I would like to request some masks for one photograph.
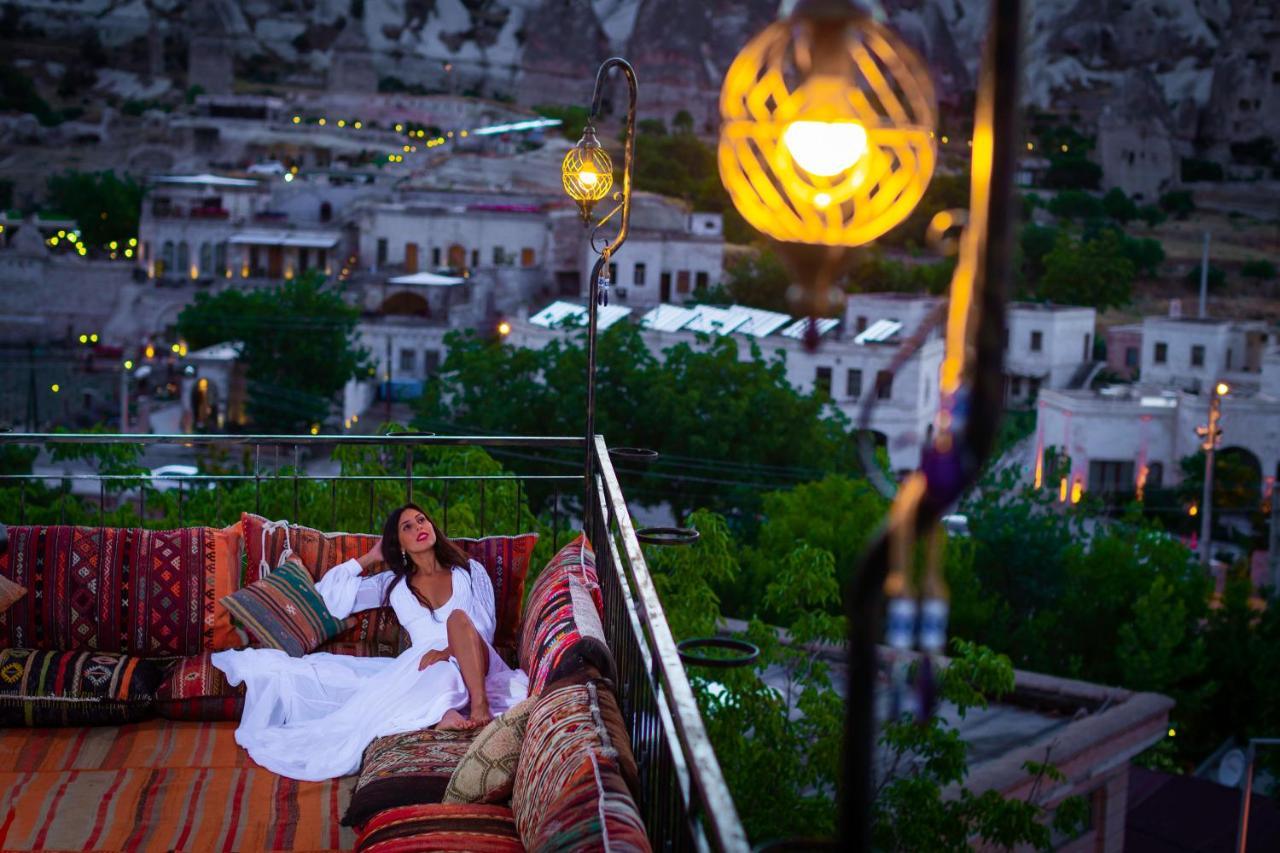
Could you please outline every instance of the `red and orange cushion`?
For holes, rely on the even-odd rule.
[[[186,656],[241,646],[221,599],[239,588],[241,539],[239,523],[226,528],[195,527],[158,531],[140,529],[60,526],[10,526],[9,549],[0,559],[0,574],[29,591],[0,614],[0,648],[113,652],[141,656]]]
[[[160,717],[173,720],[204,721],[238,721],[242,715],[246,688],[244,684],[232,688],[223,672],[212,665],[209,651],[199,655],[183,658],[174,664],[155,694],[155,708]]]
[[[526,849],[517,833],[511,809],[500,805],[470,804],[427,804],[395,807],[378,813],[362,829],[357,840],[357,850],[363,853],[416,853],[420,851],[467,851],[471,853],[517,853]]]

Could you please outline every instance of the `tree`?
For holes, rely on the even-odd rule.
[[[1266,259],[1253,259],[1243,263],[1241,267],[1241,274],[1246,277],[1262,280],[1271,280],[1276,278],[1277,274],[1277,269],[1274,263]]]
[[[1102,197],[1102,208],[1107,216],[1119,223],[1126,224],[1136,218],[1138,214],[1138,208],[1134,201],[1122,190],[1118,187],[1113,187]]]
[[[1063,304],[1091,305],[1101,310],[1129,304],[1135,273],[1134,265],[1125,254],[1118,234],[1108,229],[1092,239],[1077,239],[1065,231],[1059,234],[1053,248],[1044,258],[1045,271],[1035,291],[1039,298]]]
[[[1163,244],[1154,238],[1133,238],[1120,234],[1120,244],[1122,253],[1130,260],[1134,267],[1136,272],[1149,277],[1155,276],[1159,266],[1165,259]]]
[[[1048,204],[1048,210],[1061,219],[1087,220],[1100,218],[1104,215],[1105,205],[1093,194],[1079,190],[1071,189],[1064,189],[1052,198]]]
[[[728,268],[725,292],[731,301],[752,307],[786,313],[790,311],[786,295],[792,278],[776,254],[769,248],[762,246],[756,251],[742,256]]]
[[[85,173],[69,170],[49,178],[47,184],[50,205],[58,212],[76,220],[84,243],[94,249],[104,249],[112,240],[122,244],[137,236],[139,214],[143,192],[141,187],[128,177],[120,180],[112,171]]]
[[[1024,286],[1033,290],[1043,275],[1045,258],[1054,247],[1059,238],[1060,230],[1052,226],[1042,226],[1029,221],[1022,228],[1019,236],[1020,262],[1020,269]]]
[[[334,397],[350,379],[369,375],[368,354],[357,346],[355,335],[360,312],[343,300],[341,290],[326,285],[321,274],[310,272],[277,288],[250,291],[228,290],[213,296],[198,292],[194,302],[179,314],[178,330],[193,349],[227,341],[241,343],[240,359],[247,373],[248,413],[258,431],[274,433],[297,433],[327,420]]]
[[[1179,220],[1185,220],[1195,209],[1194,198],[1189,190],[1168,191],[1159,198],[1159,207],[1168,214]]]

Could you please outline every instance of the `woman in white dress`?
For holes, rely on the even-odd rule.
[[[328,608],[339,619],[363,609],[390,605],[411,638],[411,647],[396,658],[365,658],[317,652],[296,659],[276,649],[247,649],[215,653],[211,659],[232,685],[247,684],[244,712],[235,737],[257,763],[285,777],[315,782],[359,771],[364,748],[376,737],[431,727],[466,730],[480,727],[527,696],[528,682],[524,672],[510,669],[491,646],[496,624],[494,591],[486,570],[440,533],[432,520],[415,504],[393,510],[384,527],[382,540],[363,556],[331,568],[316,585]],[[363,570],[384,559],[389,571],[361,578]]]

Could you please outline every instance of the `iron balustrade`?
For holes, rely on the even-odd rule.
[[[584,528],[594,547],[605,613],[604,631],[617,668],[617,693],[640,773],[639,808],[655,851],[747,851],[747,839],[703,722],[651,576],[603,437],[597,435],[589,448],[593,494]],[[245,448],[253,450],[253,470],[237,474],[183,474],[161,478],[150,474],[0,474],[0,489],[17,483],[23,494],[30,481],[63,480],[65,495],[71,481],[97,481],[100,516],[105,510],[107,483],[171,480],[178,481],[179,517],[188,485],[214,484],[215,501],[219,483],[254,482],[255,512],[261,509],[264,483],[293,483],[293,521],[299,521],[299,484],[314,481],[330,482],[330,517],[336,512],[338,483],[369,484],[369,532],[377,531],[380,519],[373,486],[380,481],[403,482],[409,499],[416,483],[439,482],[442,511],[441,526],[447,535],[451,484],[474,481],[480,484],[480,533],[487,533],[486,483],[517,482],[515,521],[519,522],[523,483],[538,482],[552,487],[553,548],[559,549],[562,515],[567,534],[572,518],[561,506],[560,483],[582,484],[582,474],[425,474],[413,472],[413,450],[425,447],[478,447],[530,451],[583,450],[582,437],[452,436],[401,434],[377,436],[207,435],[149,435],[0,433],[0,447],[18,445],[48,446],[85,444]],[[301,454],[304,448],[327,449],[336,446],[373,446],[406,449],[406,472],[395,474],[309,474],[302,471]],[[142,525],[146,526],[146,487],[137,494]],[[20,497],[18,518],[0,522],[26,524],[26,502]],[[492,507],[498,524],[506,524],[501,507]]]

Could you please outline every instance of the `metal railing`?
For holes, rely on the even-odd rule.
[[[604,607],[606,637],[617,666],[617,692],[639,770],[641,787],[638,805],[654,849],[677,851],[747,851],[747,838],[719,766],[654,585],[603,437],[596,435],[590,450],[594,498],[589,504],[584,528],[595,550]],[[445,447],[484,447],[501,460],[505,451],[518,460],[529,460],[531,451],[583,450],[582,437],[447,436],[404,434],[369,436],[24,434],[0,432],[0,448],[13,445],[126,444],[237,449],[251,453],[253,462],[243,473],[176,475],[176,486],[179,521],[183,520],[184,499],[209,483],[216,503],[225,484],[253,482],[253,511],[262,513],[264,499],[280,499],[278,486],[286,483],[285,503],[292,502],[291,521],[322,526],[323,519],[301,517],[300,497],[306,483],[318,481],[329,483],[330,519],[336,514],[339,484],[354,484],[368,495],[369,532],[378,530],[379,516],[375,486],[380,482],[403,482],[407,499],[413,498],[415,486],[429,489],[442,508],[441,526],[448,535],[451,490],[468,481],[479,484],[479,533],[488,533],[487,524],[508,525],[506,510],[486,497],[486,485],[515,481],[516,523],[521,523],[522,489],[533,482],[551,488],[552,548],[559,548],[562,528],[567,534],[574,519],[561,506],[561,485],[566,493],[581,494],[582,474],[493,473],[425,474],[414,470],[414,449]],[[302,456],[304,450],[326,450],[344,446],[374,446],[404,450],[405,473],[355,474],[305,473]],[[43,473],[0,475],[0,489],[17,488],[24,497],[31,481],[59,481],[65,497],[74,481],[97,481],[99,517],[104,515],[108,501],[107,484],[156,480],[151,474]],[[146,487],[133,493],[111,495],[114,500],[137,501],[143,526],[147,524]],[[7,524],[28,524],[26,500],[20,496],[17,517],[0,519]]]

